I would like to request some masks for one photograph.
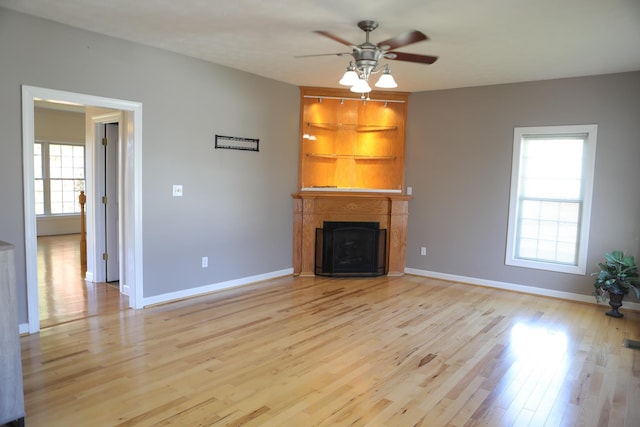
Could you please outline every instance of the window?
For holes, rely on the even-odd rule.
[[[507,265],[526,267],[578,274],[585,274],[592,187],[596,147],[597,125],[533,127],[515,128],[506,261]]]
[[[72,214],[81,213],[78,198],[80,191],[84,191],[84,146],[75,144],[64,144],[44,142],[36,142],[34,148],[35,206],[37,215],[49,215]]]

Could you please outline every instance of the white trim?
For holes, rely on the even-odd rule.
[[[390,189],[374,189],[353,187],[302,187],[300,191],[307,192],[351,192],[374,193],[392,193],[396,194],[402,192],[402,190]]]
[[[51,101],[63,101],[81,105],[88,105],[126,111],[126,116],[131,118],[127,122],[127,136],[133,155],[131,169],[129,170],[133,203],[126,207],[126,222],[130,228],[132,243],[129,255],[133,270],[129,284],[133,291],[129,296],[129,305],[133,308],[142,308],[143,284],[142,231],[142,169],[141,149],[142,145],[142,103],[31,86],[22,85],[22,132],[23,154],[23,175],[26,273],[27,287],[28,333],[37,333],[40,328],[37,281],[37,228],[36,223],[33,155],[35,98]]]
[[[27,323],[22,323],[18,325],[19,327],[19,335],[22,335],[29,334],[29,324]]]
[[[497,289],[555,298],[578,302],[596,304],[595,296],[565,292],[542,288],[483,279],[469,277],[416,269],[410,268],[405,268],[405,273],[409,274],[437,279],[487,287]],[[640,303],[631,302],[625,301],[623,307],[640,312]]]
[[[129,288],[133,292],[128,292],[130,307],[136,309],[143,309],[143,244],[142,221],[142,139],[142,104],[140,103],[125,115],[126,137],[125,146],[129,152],[129,147],[133,155],[127,157],[125,168],[131,179],[129,185],[125,188],[126,192],[133,201],[132,207],[128,199],[124,208],[126,213],[123,217],[125,221],[125,234],[132,244],[126,245],[129,247],[133,246],[133,256],[127,260],[127,267],[129,272],[126,276]]]
[[[34,140],[36,141],[33,142],[40,143],[50,143],[57,144],[76,145],[80,145],[84,146],[85,142],[84,140],[75,140],[66,138],[48,137],[41,137]]]
[[[513,147],[512,170],[508,218],[508,226],[505,259],[506,265],[583,275],[586,271],[593,183],[595,171],[595,163],[597,136],[597,124],[585,124],[585,125],[514,127]],[[520,182],[521,154],[522,142],[525,135],[546,136],[552,137],[571,134],[586,134],[583,156],[583,176],[582,211],[580,219],[580,231],[578,247],[578,257],[576,265],[566,265],[558,263],[516,258],[515,253],[518,213],[518,201]]]
[[[35,187],[34,182],[35,178],[33,161],[34,155],[35,128],[34,119],[35,112],[34,101],[34,95],[30,87],[22,86],[22,121],[23,155],[23,188],[25,232],[25,250],[27,293],[27,303],[28,333],[38,333],[40,326],[38,299],[37,254],[37,227],[35,209]]]
[[[293,268],[286,269],[262,274],[203,286],[145,298],[143,305],[148,306],[157,304],[166,303],[178,300],[194,297],[213,292],[250,284],[280,277],[288,276],[293,274]]]

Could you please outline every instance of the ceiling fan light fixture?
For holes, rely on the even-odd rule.
[[[339,81],[340,85],[351,87],[352,92],[364,94],[369,93],[371,89],[367,82],[372,74],[384,71],[374,86],[381,88],[395,88],[399,86],[391,74],[388,65],[382,66],[378,60],[385,59],[397,60],[422,64],[431,64],[438,60],[437,56],[424,55],[402,52],[396,52],[396,50],[417,42],[428,40],[428,36],[417,30],[412,30],[375,44],[370,41],[370,33],[378,27],[379,23],[373,20],[362,20],[356,24],[365,34],[365,41],[360,44],[355,44],[327,31],[316,30],[314,32],[351,48],[350,54],[344,52],[335,54],[339,56],[351,55],[353,59],[349,64],[347,70]],[[334,54],[321,54],[319,55],[303,55],[306,56],[321,56]]]
[[[358,82],[359,78],[358,74],[356,73],[355,68],[351,62],[350,64],[347,68],[347,70],[339,82],[339,84],[346,86],[352,86]]]
[[[366,80],[362,79],[358,79],[358,81],[352,86],[350,90],[351,92],[360,93],[368,93],[371,91],[371,87],[368,84]]]
[[[395,88],[398,86],[395,80],[391,74],[388,66],[387,65],[383,73],[375,84],[376,87],[383,88]]]

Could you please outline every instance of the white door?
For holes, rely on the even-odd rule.
[[[106,139],[103,145],[105,153],[105,175],[104,179],[105,185],[105,201],[104,205],[105,213],[105,245],[104,252],[108,255],[105,256],[106,282],[114,282],[119,280],[119,247],[118,232],[119,228],[118,203],[118,179],[119,175],[118,158],[119,136],[118,123],[104,124]]]

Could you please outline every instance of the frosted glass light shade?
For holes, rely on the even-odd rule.
[[[366,81],[362,79],[358,79],[358,81],[352,86],[350,90],[351,92],[360,93],[368,93],[372,90]]]
[[[387,69],[380,77],[378,81],[375,84],[376,87],[385,88],[395,88],[398,86],[393,77]]]
[[[339,84],[346,86],[352,86],[357,83],[359,79],[358,74],[352,69],[348,69],[343,76],[339,82]]]

